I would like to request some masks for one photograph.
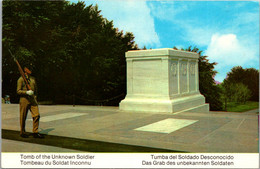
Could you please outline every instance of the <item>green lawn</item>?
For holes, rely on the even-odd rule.
[[[250,110],[259,108],[259,102],[247,101],[249,102],[244,103],[246,104],[232,102],[228,102],[227,105],[227,111],[230,112],[244,112]]]

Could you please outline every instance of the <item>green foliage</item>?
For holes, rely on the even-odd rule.
[[[243,112],[255,109],[258,109],[259,107],[259,102],[248,101],[244,104],[243,104],[236,102],[228,102],[227,105],[227,110],[225,111],[232,112]]]
[[[223,100],[225,100],[225,110],[229,110],[231,105],[227,102],[231,102],[241,104],[246,104],[246,102],[250,100],[257,101],[258,103],[259,99],[259,71],[253,68],[245,69],[244,69],[240,66],[236,66],[231,69],[231,70],[227,75],[227,77],[222,84],[221,83],[223,93],[222,96]]]
[[[228,72],[227,77],[224,81],[224,83],[229,84],[234,84],[241,83],[247,87],[251,92],[251,95],[250,100],[253,101],[259,101],[259,70],[257,70],[253,68],[244,69],[240,66],[235,66],[237,67],[233,67],[229,73]]]
[[[3,70],[2,74],[3,80],[3,95],[7,94],[11,95],[12,102],[17,102],[18,98],[16,95],[16,82],[19,76],[19,72],[8,51],[8,48],[12,50],[22,66],[30,64],[33,65],[33,74],[37,80],[39,88],[39,100],[45,101],[48,100],[56,103],[71,104],[73,95],[77,96],[76,101],[77,104],[94,104],[96,103],[88,100],[102,100],[123,94],[122,97],[108,104],[117,104],[122,98],[126,91],[126,73],[125,52],[137,48],[135,43],[133,34],[128,32],[124,33],[113,26],[113,21],[109,21],[102,16],[96,5],[85,6],[84,2],[73,3],[71,4],[65,1],[6,1],[3,1],[3,36],[2,40],[3,46],[3,57],[2,64]]]
[[[227,100],[227,101],[232,102],[236,102],[245,104],[249,99],[251,96],[251,92],[248,88],[248,87],[241,83],[232,83],[224,82],[223,86],[224,88],[224,95]]]
[[[199,89],[202,95],[203,94],[205,96],[206,100],[206,102],[210,104],[210,110],[222,110],[223,104],[222,100],[221,99],[221,88],[217,85],[215,84],[214,77],[215,76],[217,72],[214,70],[214,66],[217,64],[215,62],[211,63],[209,61],[207,58],[207,56],[203,56],[202,53],[204,51],[201,51],[196,47],[189,46],[187,49],[180,49],[182,50],[191,52],[195,52],[199,54]],[[173,47],[173,49],[177,50],[177,47]]]

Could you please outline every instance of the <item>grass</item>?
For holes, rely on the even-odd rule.
[[[230,112],[243,112],[248,111],[250,110],[259,108],[259,102],[248,101],[248,103],[247,101],[244,105],[243,103],[229,102],[227,104],[227,111]]]

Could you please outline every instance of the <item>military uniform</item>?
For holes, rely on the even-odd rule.
[[[20,135],[26,134],[25,133],[25,127],[26,119],[29,109],[31,112],[31,113],[33,120],[33,133],[38,133],[39,121],[40,117],[38,105],[37,100],[36,102],[37,87],[36,83],[35,78],[34,78],[30,76],[28,77],[28,81],[32,91],[34,92],[34,95],[30,96],[26,94],[27,88],[23,78],[21,77],[18,79],[17,84],[17,94],[20,95],[20,103],[19,101],[20,107]]]

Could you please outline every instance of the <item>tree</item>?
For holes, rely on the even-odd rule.
[[[203,94],[205,96],[207,104],[208,102],[210,106],[210,110],[222,110],[223,104],[221,100],[221,89],[215,84],[214,77],[215,76],[217,72],[214,70],[214,66],[217,64],[215,62],[211,63],[209,61],[207,58],[207,56],[203,56],[202,53],[203,51],[200,50],[196,47],[189,46],[187,49],[180,49],[182,50],[191,52],[195,52],[199,54],[199,64],[198,62],[199,68],[199,89],[202,95]],[[173,47],[173,49],[178,50],[177,47]]]
[[[16,66],[8,52],[10,48],[16,56],[22,66],[29,64],[34,65],[33,73],[37,78],[39,90],[39,101],[49,100],[61,104],[72,104],[72,95],[76,96],[76,104],[99,104],[94,100],[105,100],[120,95],[122,97],[105,104],[117,105],[126,92],[126,72],[125,52],[133,49],[137,49],[134,39],[134,35],[128,32],[124,33],[113,26],[113,21],[109,21],[101,15],[97,5],[86,6],[84,2],[72,3],[65,1],[9,1],[5,0],[3,3],[3,60],[3,94],[10,94],[13,103],[18,101],[15,90],[16,86],[16,82],[19,76]]]
[[[48,50],[48,38],[50,27],[52,23],[50,21],[56,16],[59,11],[66,3],[62,1],[50,2],[34,2],[12,1],[3,1],[3,33],[2,42],[3,46],[2,59],[3,94],[10,94],[13,102],[17,102],[16,90],[16,82],[19,75],[17,68],[13,60],[8,51],[9,48],[12,51],[19,61],[22,66],[29,65],[37,65],[37,60],[38,60],[42,63],[46,63],[39,60],[44,59],[44,54],[43,52]],[[35,74],[38,74],[37,70],[41,64],[36,67],[33,67]]]
[[[245,85],[241,83],[231,83],[225,82],[223,83],[224,91],[224,95],[226,100],[230,102],[236,102],[245,104],[249,99],[251,96],[251,92],[246,85]]]
[[[255,68],[250,68],[244,69],[240,66],[235,66],[237,67],[233,67],[229,73],[228,71],[227,77],[224,81],[225,83],[232,84],[236,84],[240,83],[246,86],[251,92],[251,96],[249,99],[252,101],[259,101],[259,70],[253,69]]]

